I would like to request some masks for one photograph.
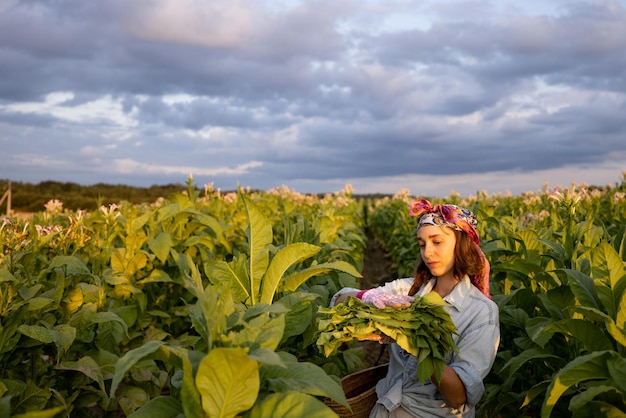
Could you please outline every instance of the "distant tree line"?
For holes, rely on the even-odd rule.
[[[187,185],[183,183],[162,185],[153,185],[149,187],[140,187],[118,184],[111,184],[99,183],[91,185],[82,185],[72,182],[66,182],[46,181],[35,184],[11,181],[12,201],[12,211],[30,213],[44,211],[46,203],[53,199],[61,200],[64,209],[73,210],[94,210],[103,205],[109,205],[114,203],[129,202],[133,204],[150,203],[161,197],[168,198],[174,193],[187,190]],[[391,196],[387,194],[372,194],[368,195],[353,196],[357,198],[379,198]],[[9,180],[0,180],[0,197],[7,189]],[[6,203],[0,207],[0,216],[6,212]],[[324,194],[317,194],[321,197]]]
[[[74,210],[94,210],[103,205],[107,205],[124,201],[136,204],[155,201],[160,197],[168,197],[174,193],[186,190],[186,185],[180,184],[155,185],[148,187],[137,187],[126,185],[114,185],[101,183],[90,185],[82,185],[71,182],[46,181],[35,184],[11,181],[12,207],[13,212],[37,212],[45,210],[45,204],[54,198],[62,202],[65,209]],[[8,180],[0,180],[0,196],[8,189]],[[6,204],[3,204],[0,213],[4,213]]]
[[[65,209],[74,210],[95,210],[101,206],[125,201],[135,204],[153,202],[162,197],[167,198],[174,193],[187,190],[187,186],[181,183],[162,185],[153,185],[149,187],[140,187],[118,184],[114,185],[102,183],[90,185],[82,185],[71,182],[46,181],[35,184],[11,181],[12,201],[12,212],[37,212],[45,210],[45,204],[54,198],[62,202]],[[626,171],[622,173],[620,181],[614,184],[614,187],[626,193]],[[392,196],[387,194],[369,194],[367,195],[354,195],[353,198],[362,199],[380,198]],[[8,180],[0,180],[0,198],[7,189]],[[6,202],[0,208],[0,215],[6,211]],[[589,190],[601,189],[605,187],[589,186]]]

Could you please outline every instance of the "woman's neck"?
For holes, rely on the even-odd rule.
[[[454,288],[459,282],[460,280],[452,276],[442,276],[436,278],[435,284],[432,290],[437,292],[442,298],[446,296],[451,293]]]

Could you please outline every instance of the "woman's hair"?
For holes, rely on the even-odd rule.
[[[453,269],[454,277],[459,279],[467,275],[471,277],[480,275],[483,270],[484,259],[481,255],[478,248],[467,233],[452,229],[456,237],[456,242],[454,252],[454,264]],[[409,295],[415,295],[422,286],[425,283],[433,277],[428,267],[419,256],[414,273],[414,283],[409,291]]]

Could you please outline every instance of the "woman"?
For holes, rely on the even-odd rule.
[[[389,347],[390,357],[388,373],[376,386],[378,400],[369,418],[440,417],[474,417],[476,405],[484,394],[483,380],[491,369],[497,352],[500,337],[498,308],[489,295],[489,264],[479,246],[475,215],[470,211],[454,205],[433,205],[425,199],[418,199],[411,204],[410,215],[419,217],[417,232],[420,254],[413,278],[398,279],[377,288],[362,291],[350,288],[343,289],[334,296],[331,305],[341,303],[349,296],[357,297],[379,308],[409,306],[414,299],[413,294],[421,296],[433,291],[439,293],[449,304],[446,308],[459,333],[453,337],[459,350],[455,353],[449,353],[446,359],[447,364],[439,381],[434,375],[423,386],[417,378],[417,359],[393,343]]]

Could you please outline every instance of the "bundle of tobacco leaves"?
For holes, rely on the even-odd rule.
[[[318,334],[317,345],[327,358],[336,352],[344,342],[355,340],[369,340],[384,336],[391,338],[406,351],[416,357],[418,361],[417,377],[423,384],[434,373],[439,380],[445,366],[445,357],[451,350],[459,351],[452,337],[458,331],[444,307],[447,303],[434,291],[422,297],[416,296],[410,307],[400,308],[387,307],[382,310],[353,297],[348,297],[344,303],[328,308],[320,307],[318,311]]]

